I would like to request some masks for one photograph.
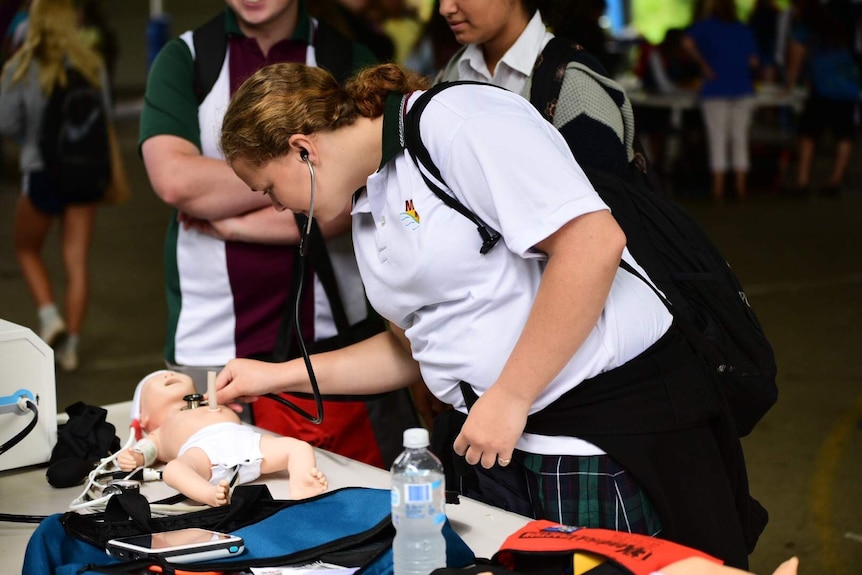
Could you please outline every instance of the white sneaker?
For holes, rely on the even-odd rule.
[[[58,317],[48,325],[41,325],[40,335],[41,339],[50,346],[54,346],[58,340],[66,331],[66,325],[62,318]]]
[[[79,362],[77,352],[77,350],[68,345],[64,345],[55,351],[55,362],[59,364],[62,369],[66,371],[73,371],[77,369]]]

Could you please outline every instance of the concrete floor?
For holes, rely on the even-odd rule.
[[[730,203],[719,206],[691,198],[683,202],[713,237],[737,273],[774,346],[779,366],[780,401],[744,442],[752,492],[769,510],[771,519],[750,561],[753,572],[766,575],[786,557],[800,556],[802,574],[856,575],[862,572],[862,363],[853,363],[862,357],[862,208],[862,148],[856,150],[847,188],[841,198],[794,200],[760,194],[744,204]],[[57,406],[61,410],[77,400],[98,405],[129,400],[139,377],[160,366],[165,327],[162,257],[163,236],[170,211],[153,195],[136,152],[137,116],[123,115],[118,126],[134,193],[131,202],[99,211],[92,253],[92,292],[88,318],[81,345],[81,368],[75,373],[57,372]],[[0,318],[36,329],[36,314],[15,261],[11,238],[12,218],[18,187],[14,146],[4,145],[0,190]],[[138,92],[145,58],[141,7],[106,4],[106,10],[121,29],[136,30],[122,35],[120,92]],[[223,5],[220,0],[186,0],[165,7],[173,13],[176,32]],[[46,244],[46,256],[61,294],[62,278],[56,229]],[[818,158],[817,176],[825,176],[824,158]]]

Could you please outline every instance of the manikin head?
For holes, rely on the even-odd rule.
[[[191,376],[171,371],[159,371],[153,373],[141,382],[140,401],[140,423],[143,430],[149,432],[160,427],[166,416],[187,406],[187,402],[183,398],[188,395],[198,393]]]

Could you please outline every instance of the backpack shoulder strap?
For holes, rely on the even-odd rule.
[[[558,71],[564,71],[565,67],[574,56],[575,47],[569,42],[560,37],[555,36],[551,39],[537,58],[532,75],[532,80],[530,92],[530,101],[547,121],[553,122],[554,105],[558,98],[564,75]]]
[[[530,89],[530,101],[546,120],[553,123],[558,99],[568,64],[574,62],[580,65],[584,73],[589,73],[621,110],[626,131],[625,141],[631,140],[632,156],[629,164],[638,172],[654,192],[661,194],[662,185],[658,176],[649,164],[646,153],[632,118],[626,121],[626,115],[622,110],[626,100],[625,94],[620,87],[608,82],[610,80],[607,71],[597,58],[570,39],[555,35],[547,44],[537,59],[534,67]]]
[[[423,168],[439,182],[448,187],[421,138],[420,129],[420,122],[421,114],[434,95],[451,86],[465,84],[487,84],[469,81],[441,82],[420,95],[404,119],[404,144],[419,169],[423,179],[430,190],[449,207],[455,210],[475,224],[482,241],[480,253],[485,254],[495,246],[501,237],[500,233],[489,226],[453,196],[443,190],[424,173]]]
[[[225,17],[223,11],[194,30],[192,35],[195,53],[194,58],[194,88],[198,103],[202,102],[214,85],[222,68],[227,49],[227,37],[225,31]]]
[[[313,41],[318,65],[328,71],[341,83],[347,80],[353,71],[353,43],[333,27],[324,21],[318,19]]]
[[[553,114],[563,81],[568,63],[573,61],[581,64],[596,74],[607,77],[607,71],[597,59],[578,44],[567,38],[555,36],[548,43],[538,57],[534,66],[530,94],[530,101],[547,120],[553,122]],[[608,93],[614,101],[620,104],[618,94]],[[608,91],[608,86],[601,84],[604,89]]]

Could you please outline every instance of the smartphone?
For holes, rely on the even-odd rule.
[[[160,557],[171,563],[187,563],[234,556],[241,554],[244,550],[244,542],[241,537],[200,528],[188,528],[176,530],[113,539],[107,542],[107,552],[114,557],[127,560],[151,557]]]

